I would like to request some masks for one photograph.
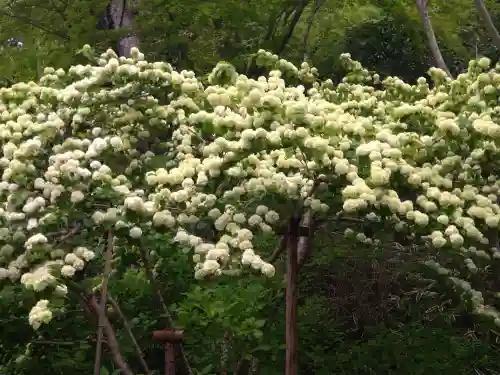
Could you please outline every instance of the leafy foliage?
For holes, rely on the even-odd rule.
[[[420,248],[388,246],[395,239],[391,232],[377,233],[383,244],[365,241],[377,224],[326,224],[314,240],[315,255],[300,273],[299,319],[301,373],[322,374],[495,374],[500,372],[496,328],[491,319],[473,320],[469,313],[479,307],[476,300],[458,290],[447,275],[437,276],[419,265],[432,258],[453,269],[450,273],[468,280],[470,287],[482,292],[487,302],[495,306],[497,265],[474,258],[481,272],[475,273],[461,263],[464,255],[448,250],[436,254]],[[149,59],[169,61],[179,69],[194,69],[204,84],[218,79],[222,87],[233,82],[237,70],[257,78],[263,71],[256,62],[269,64],[269,56],[257,61],[255,51],[262,47],[298,63],[305,57],[326,77],[339,83],[347,70],[348,76],[329,100],[337,104],[349,102],[355,92],[342,89],[371,81],[378,90],[381,82],[349,59],[347,67],[339,62],[338,55],[345,51],[383,77],[395,75],[413,83],[432,64],[414,1],[260,1],[168,2],[157,0],[140,3],[134,28]],[[173,241],[173,236],[142,226],[142,246],[147,249],[152,269],[176,326],[185,329],[185,351],[195,374],[217,374],[240,369],[238,374],[282,374],[284,351],[283,261],[276,264],[278,278],[267,280],[245,271],[240,279],[224,276],[215,281],[195,281],[191,268],[192,256],[185,247]],[[107,1],[35,1],[6,1],[0,13],[0,41],[14,36],[23,41],[24,48],[2,47],[0,67],[1,86],[11,86],[14,82],[40,80],[45,66],[67,67],[99,60],[87,49],[73,52],[88,42],[100,50],[112,46],[129,31],[97,28]],[[27,316],[40,295],[11,284],[0,291],[0,372],[14,375],[92,373],[96,325],[75,298],[55,299],[53,321],[34,332],[29,326]],[[166,326],[168,319],[153,288],[136,239],[126,237],[116,243],[109,293],[118,301],[154,375],[163,367],[163,347],[151,340],[151,332]],[[498,58],[483,27],[471,14],[474,10],[472,2],[457,0],[432,4],[430,10],[439,43],[454,72],[463,72],[467,60],[483,55]],[[55,232],[75,221],[84,221],[85,230],[77,236],[73,244],[90,247],[97,256],[85,270],[86,280],[77,280],[87,291],[100,289],[105,248],[101,233],[86,212],[93,204],[88,204],[52,225]],[[469,81],[481,100],[460,101],[437,108],[455,113],[459,127],[466,128],[468,111],[495,116],[496,91],[487,88],[485,74],[491,76],[496,90],[495,70],[487,71],[476,63],[470,66]],[[136,355],[136,349],[117,310],[110,306],[107,311],[123,354],[135,373],[143,371]],[[400,81],[388,79],[380,92],[394,102],[416,100],[430,88],[420,82],[417,92],[398,92]],[[246,203],[254,209],[257,203],[277,207],[282,215],[293,211],[294,205],[285,198],[273,194]],[[430,90],[459,96],[457,92],[473,95],[457,82],[449,85],[435,72]],[[275,251],[278,235],[260,234],[253,241],[265,259]],[[298,76],[286,69],[282,77],[310,88],[318,73],[306,66]],[[405,113],[398,119],[420,134],[428,132],[414,113]],[[226,134],[208,121],[200,125],[202,140]],[[98,205],[107,205],[116,198],[111,191],[99,191]],[[166,157],[162,155],[145,162],[152,170],[165,166]],[[106,357],[101,374],[117,374],[121,371]],[[118,86],[134,82],[125,76],[115,76],[108,84]],[[457,151],[464,138],[460,137],[447,144],[446,151]],[[158,90],[153,93],[165,106],[172,98]],[[494,1],[486,2],[494,18],[498,20],[498,5]],[[345,231],[368,243],[364,244],[344,240]],[[204,74],[222,59],[226,61],[209,78]],[[112,170],[120,170],[129,159],[114,160]],[[360,175],[370,175],[370,169],[359,160]],[[367,116],[366,108],[348,109],[357,116]],[[417,164],[428,156],[416,150],[413,156]],[[107,102],[107,109],[122,106],[121,100]],[[334,196],[327,204],[338,205],[343,202]],[[161,126],[150,138],[164,136]],[[332,89],[330,83],[322,81],[322,89]],[[449,272],[439,265],[437,272]],[[179,93],[178,86],[168,93]],[[202,216],[203,225],[211,222]],[[140,215],[127,217],[138,221]],[[69,203],[60,207],[71,210]],[[436,157],[442,160],[445,150]]]

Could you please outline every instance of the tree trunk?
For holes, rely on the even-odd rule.
[[[317,13],[323,5],[325,1],[326,0],[315,0],[315,2],[313,10],[312,10],[308,20],[306,29],[303,40],[303,61],[308,61],[309,57],[310,57],[309,40],[310,33],[312,28],[315,17]]]
[[[309,0],[302,0],[302,1],[295,10],[289,26],[284,36],[280,46],[276,52],[278,55],[282,54],[289,42],[300,19],[303,13],[309,2]]]
[[[131,49],[134,47],[139,47],[139,38],[133,29],[133,25],[138,5],[138,0],[133,1],[127,0],[111,0],[106,9],[105,14],[100,21],[97,28],[112,30],[123,29],[128,29],[129,33],[118,41],[115,49],[117,54],[121,56],[129,57]]]
[[[476,8],[482,21],[483,21],[484,25],[488,31],[493,43],[498,50],[500,50],[500,36],[483,1],[481,0],[475,0]],[[477,59],[477,52],[476,57]]]
[[[427,6],[428,4],[428,0],[416,0],[416,5],[423,23],[425,32],[436,66],[446,72],[448,76],[452,77],[452,76],[445,62],[436,39],[431,20],[429,15]]]

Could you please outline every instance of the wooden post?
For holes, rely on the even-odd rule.
[[[183,330],[168,328],[163,330],[153,331],[153,339],[160,342],[164,344],[165,356],[165,364],[164,375],[175,375],[176,370],[175,355],[175,350],[177,345],[182,341],[183,335]]]
[[[297,343],[298,345],[296,314],[297,316],[297,263],[298,255],[297,253],[298,247],[300,222],[301,218],[297,214],[297,217],[291,218],[289,226],[287,257],[286,284],[286,352],[285,375],[297,375],[298,364],[297,363]]]

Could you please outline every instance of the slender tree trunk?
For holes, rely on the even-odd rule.
[[[281,44],[279,48],[276,52],[279,56],[283,52],[288,44],[301,17],[304,11],[308,4],[309,0],[302,0],[302,1],[295,10],[295,11],[291,20],[287,31],[285,34]]]
[[[311,254],[313,246],[314,237],[318,224],[317,219],[313,217],[310,211],[309,211],[304,214],[302,223],[302,227],[307,227],[307,236],[301,235],[299,239],[297,252],[298,256],[297,265],[297,272],[299,272],[303,265],[306,264]]]
[[[105,320],[107,320],[106,315],[106,308],[109,278],[111,273],[111,266],[113,250],[113,246],[114,236],[112,231],[110,230],[107,237],[107,242],[105,254],[105,262],[103,274],[102,290],[100,298],[100,304],[98,308],[98,321],[97,340],[94,367],[94,375],[101,375],[101,365],[102,345],[103,339],[106,329]],[[108,336],[108,342],[110,339]]]
[[[452,77],[452,76],[445,62],[440,50],[434,31],[432,24],[431,19],[428,12],[428,0],[416,0],[416,5],[423,23],[425,32],[436,66],[446,72],[448,76]]]
[[[258,374],[259,366],[259,362],[257,358],[253,357],[252,356],[250,367],[248,373],[248,375],[256,375]]]
[[[229,355],[231,343],[231,337],[229,331],[226,331],[223,338],[221,345],[221,365],[220,374],[223,375],[228,375]]]
[[[304,35],[303,44],[303,60],[306,61],[309,59],[310,54],[309,45],[308,43],[310,34],[314,20],[317,13],[323,5],[325,1],[326,0],[315,0],[314,8],[311,13],[307,22],[306,31]]]
[[[475,0],[475,5],[481,19],[489,34],[492,39],[493,43],[498,50],[500,50],[500,35],[494,24],[490,15],[483,1],[481,0]]]

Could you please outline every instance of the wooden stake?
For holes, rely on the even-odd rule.
[[[153,331],[153,339],[160,342],[164,344],[165,358],[165,362],[164,375],[175,375],[176,371],[175,360],[175,352],[177,345],[182,342],[183,334],[183,330],[168,328],[163,330]]]
[[[293,217],[290,221],[288,240],[287,259],[286,284],[286,354],[285,375],[297,375],[297,341],[298,343],[296,318],[297,312],[297,259],[297,253],[299,237],[298,232],[300,224],[301,216],[297,215],[299,217]]]

